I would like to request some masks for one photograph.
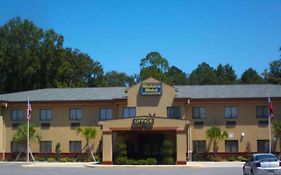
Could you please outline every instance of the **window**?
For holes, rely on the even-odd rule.
[[[194,141],[193,142],[193,148],[194,152],[198,153],[202,153],[206,152],[206,141],[204,140],[196,140]]]
[[[49,129],[50,127],[50,123],[41,123],[41,128],[44,129]]]
[[[237,118],[238,116],[238,108],[236,107],[225,107],[224,111],[225,109],[225,118]]]
[[[269,140],[257,140],[257,152],[262,153],[264,153],[269,152]]]
[[[236,140],[226,140],[225,143],[225,152],[231,153],[235,153],[238,152],[238,141]]]
[[[256,117],[259,118],[268,118],[269,112],[268,111],[268,107],[266,106],[257,106],[256,109]]]
[[[236,121],[227,121],[226,123],[226,127],[235,127],[236,125]]]
[[[52,141],[40,141],[40,153],[51,153],[52,151]]]
[[[194,119],[201,119],[206,118],[206,108],[204,107],[193,107],[192,111],[192,115]]]
[[[259,121],[259,123],[258,123],[260,127],[267,127],[268,125],[268,121],[266,120],[261,120],[263,121]]]
[[[77,153],[81,152],[81,141],[69,141],[69,152],[72,153]]]
[[[112,119],[112,109],[108,108],[101,108],[99,112],[99,116],[100,120],[108,120]]]
[[[81,109],[70,109],[69,114],[69,120],[75,120],[73,121],[77,120],[75,121],[79,120],[82,120],[82,113]]]
[[[204,122],[200,121],[201,122],[194,122],[194,127],[197,128],[202,128],[204,126]]]
[[[129,118],[137,116],[136,115],[136,108],[134,107],[124,107],[123,110],[123,118]]]
[[[181,114],[180,107],[168,107],[167,110],[167,114],[168,118],[179,119],[181,118]]]
[[[19,122],[23,121],[23,110],[19,109],[15,109],[11,110],[11,120],[14,122]]]
[[[50,109],[40,109],[40,121],[51,121],[52,119],[52,110]]]
[[[20,152],[24,151],[24,147],[23,144],[21,144],[17,142],[12,141],[11,144],[11,152],[13,153]]]
[[[13,130],[17,129],[20,125],[20,123],[12,123],[12,128]]]
[[[71,123],[71,128],[75,129],[76,128],[80,127],[80,123]]]

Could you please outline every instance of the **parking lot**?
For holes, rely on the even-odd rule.
[[[49,166],[53,164],[45,164],[48,166],[35,166],[25,167],[21,165],[26,165],[26,163],[0,163],[0,175],[42,175],[46,174],[47,175],[61,175],[65,174],[70,175],[78,175],[76,174],[91,175],[95,174],[102,175],[145,175],[149,174],[158,175],[187,175],[185,174],[192,175],[242,175],[242,170],[241,163],[237,164],[233,163],[233,164],[229,163],[225,164],[226,163],[210,163],[206,166],[197,166],[203,164],[194,164],[194,166],[167,167],[163,166],[155,167],[119,167],[115,166],[107,167],[90,167],[80,166],[78,163],[77,166],[56,166],[58,167]]]

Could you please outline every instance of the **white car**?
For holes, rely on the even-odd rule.
[[[250,159],[250,160],[245,163],[243,167],[243,174],[246,175],[281,175],[281,163],[278,159],[274,154],[266,153],[259,153],[257,154],[253,154]]]

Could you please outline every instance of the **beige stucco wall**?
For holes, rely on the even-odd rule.
[[[0,112],[0,152],[4,151],[3,150],[3,143],[4,139],[3,134],[3,126],[4,128],[3,124],[4,124],[3,120],[3,116]],[[2,156],[3,155],[0,156],[1,158]]]
[[[192,102],[192,99],[191,102],[186,108],[186,119],[192,122],[193,125],[195,121],[204,121],[204,128],[192,128],[192,140],[206,140],[206,133],[207,129],[213,125],[218,126],[229,133],[231,133],[235,136],[232,138],[228,138],[228,140],[238,140],[239,146],[239,152],[245,152],[246,148],[247,142],[250,142],[252,152],[257,152],[257,140],[268,140],[268,127],[263,127],[258,125],[258,121],[267,119],[262,119],[256,118],[256,106],[267,106],[267,100],[261,101],[254,100],[252,101],[241,101],[231,102],[227,101],[215,102],[210,101],[208,102]],[[206,107],[207,111],[207,115],[206,119],[192,119],[192,107],[197,107],[202,106]],[[238,107],[238,119],[224,119],[224,106],[234,106]],[[281,120],[281,101],[274,101],[273,104],[274,112],[275,116],[275,120]],[[226,121],[236,121],[236,125],[234,128],[230,128],[226,127]],[[225,152],[225,145],[224,141],[220,141],[219,146],[219,152]],[[245,133],[245,137],[241,138],[241,133]],[[277,147],[277,151],[279,151],[278,146]],[[210,150],[212,151],[212,146]]]
[[[155,116],[160,117],[167,117],[167,107],[172,106],[174,100],[175,94],[175,90],[174,88],[163,83],[162,84],[162,95],[141,95],[140,92],[140,87],[141,83],[138,84],[128,89],[128,106],[131,106],[136,107],[136,115],[139,116],[148,116],[150,112],[151,115],[155,114]],[[159,81],[152,78],[149,78],[142,82],[144,83],[159,82]]]

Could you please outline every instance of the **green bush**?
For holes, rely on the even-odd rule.
[[[173,142],[169,140],[164,140],[164,142],[162,144],[161,151],[163,155],[163,163],[166,164],[174,164],[173,155]]]
[[[236,157],[232,155],[230,156],[228,156],[227,159],[229,161],[235,161],[236,159]]]
[[[57,143],[55,147],[55,153],[56,151],[55,158],[58,162],[59,161],[61,157],[61,147],[60,143]]]
[[[56,162],[56,159],[54,158],[48,158],[47,161],[50,162]]]
[[[222,157],[211,155],[209,156],[210,160],[211,161],[215,161],[215,162],[223,160],[220,158]]]
[[[157,164],[157,160],[154,158],[150,158],[146,159],[146,164],[149,165],[156,165]]]
[[[47,161],[47,158],[45,157],[39,156],[41,157],[35,157],[35,160],[38,161]]]
[[[129,163],[128,162],[128,159],[125,157],[119,157],[115,160],[116,164],[120,165]]]
[[[248,160],[247,158],[242,156],[238,156],[237,159],[238,161],[245,162]]]

